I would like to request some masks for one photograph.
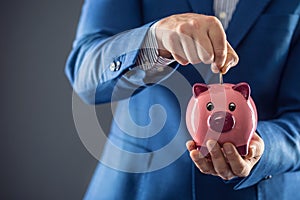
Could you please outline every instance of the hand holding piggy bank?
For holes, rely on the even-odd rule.
[[[249,143],[256,129],[257,123],[257,113],[255,105],[250,95],[250,86],[246,83],[240,83],[236,85],[230,84],[214,84],[208,85],[197,83],[193,87],[193,95],[188,104],[186,115],[186,122],[188,130],[201,153],[205,156],[209,153],[206,144],[207,140],[216,140],[222,146],[224,143],[229,142],[235,145],[240,155],[247,155]]]

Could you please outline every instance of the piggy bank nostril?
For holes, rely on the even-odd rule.
[[[217,132],[222,133],[229,131],[233,128],[234,124],[234,121],[232,116],[230,113],[221,111],[220,111],[213,113],[209,119],[209,125],[211,129]]]

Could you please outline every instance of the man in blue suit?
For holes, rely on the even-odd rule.
[[[114,102],[114,116],[106,145],[93,178],[84,199],[275,199],[300,199],[299,187],[300,181],[300,83],[297,79],[300,72],[300,20],[300,1],[268,0],[253,1],[241,0],[233,0],[226,4],[216,0],[185,0],[174,3],[166,0],[121,1],[113,0],[85,0],[74,44],[66,66],[66,72],[77,94],[86,102],[92,104],[97,103]],[[248,82],[252,90],[251,94],[257,106],[259,119],[256,132],[250,144],[249,155],[242,157],[238,155],[235,148],[230,144],[224,145],[222,149],[214,140],[211,151],[211,161],[201,156],[190,139],[184,123],[186,106],[191,93],[191,85],[197,82],[216,82],[216,76],[211,71],[225,73],[224,80],[231,83]],[[184,148],[187,141],[188,151]]]

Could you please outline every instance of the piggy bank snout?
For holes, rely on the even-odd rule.
[[[216,111],[218,112],[214,112],[209,118],[209,119],[208,123],[210,128],[215,131],[220,133],[224,133],[230,131],[234,126],[234,119],[231,113],[226,112],[222,111]]]

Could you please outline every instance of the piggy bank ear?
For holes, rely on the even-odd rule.
[[[208,86],[204,84],[199,83],[195,83],[197,84],[194,84],[193,89],[193,93],[194,97],[197,97],[202,93],[208,90]]]
[[[248,100],[250,95],[250,86],[246,83],[240,83],[232,87],[233,89],[234,90],[240,92],[246,100]]]

